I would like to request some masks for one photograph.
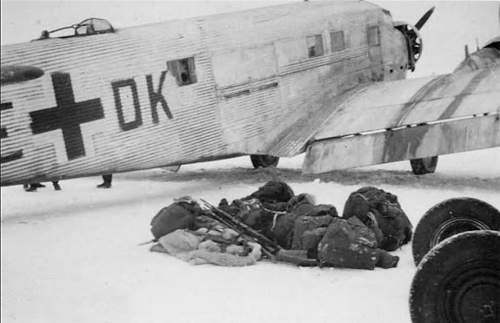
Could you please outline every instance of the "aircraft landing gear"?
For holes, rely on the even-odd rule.
[[[271,167],[275,167],[277,166],[279,161],[279,157],[272,156],[268,155],[250,155],[251,161],[254,168],[258,168],[260,167],[264,168]]]
[[[414,159],[410,160],[411,167],[414,174],[417,175],[421,175],[430,173],[434,173],[437,165],[438,160],[438,156],[432,156],[434,157],[429,157],[417,159]]]
[[[453,198],[438,204],[429,210],[418,224],[414,234],[413,249],[414,261],[418,267],[411,286],[410,295],[410,311],[412,323],[451,323],[458,322],[467,323],[480,322],[487,323],[500,321],[500,230],[500,212],[489,204],[473,198]]]

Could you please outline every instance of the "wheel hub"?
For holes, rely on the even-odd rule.
[[[449,275],[446,283],[444,284],[445,288],[443,300],[443,307],[445,316],[447,322],[465,323],[487,323],[498,322],[500,318],[500,300],[498,296],[500,295],[500,270],[498,263],[486,262],[481,261],[470,264],[465,264]]]
[[[462,217],[450,219],[442,223],[430,241],[430,247],[431,249],[445,239],[462,232],[480,230],[490,230],[489,226],[481,221],[471,218],[465,218]]]

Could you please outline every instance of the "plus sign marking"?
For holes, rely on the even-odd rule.
[[[53,73],[51,75],[57,106],[50,108],[31,112],[30,116],[32,120],[31,125],[33,134],[39,134],[59,129],[62,130],[64,142],[68,160],[72,160],[81,157],[85,156],[85,149],[80,124],[105,118],[100,98],[79,102],[75,102],[71,81],[70,74],[66,73]]]

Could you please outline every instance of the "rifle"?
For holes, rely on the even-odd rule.
[[[206,207],[209,216],[225,225],[234,230],[245,235],[261,245],[263,249],[264,249],[274,255],[280,247],[278,244],[268,238],[252,228],[245,223],[236,218],[224,211],[214,206],[205,200],[201,199],[202,203]]]
[[[205,200],[201,199],[206,211],[209,216],[236,231],[250,238],[261,245],[264,253],[267,257],[274,261],[274,260],[292,263],[301,266],[317,266],[317,260],[315,259],[307,258],[307,250],[288,250],[281,248],[278,244],[235,217],[220,209],[214,206]]]

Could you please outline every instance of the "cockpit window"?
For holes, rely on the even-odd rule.
[[[99,18],[88,18],[77,24],[60,28],[51,31],[43,30],[39,40],[43,39],[54,38],[66,38],[78,36],[85,36],[106,33],[111,33],[115,31],[111,24],[107,20]]]
[[[90,25],[81,25],[75,29],[75,34],[78,35],[86,35],[93,34],[93,33],[92,29]]]
[[[97,34],[102,33],[113,32],[114,30],[110,23],[107,20],[98,18],[89,18],[79,23],[78,25],[83,27],[84,26],[87,28],[84,30],[87,35],[90,34]]]

